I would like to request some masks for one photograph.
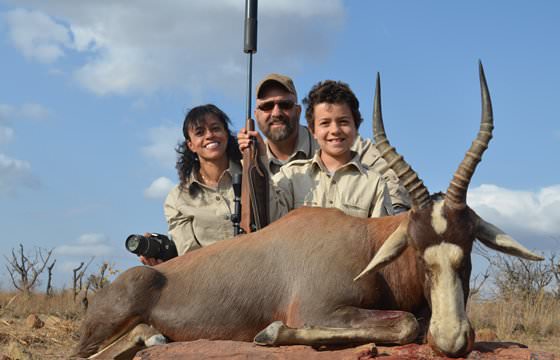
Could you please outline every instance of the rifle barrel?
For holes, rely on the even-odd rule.
[[[254,125],[248,120],[251,118],[252,98],[252,56],[257,50],[257,16],[258,0],[246,0],[245,9],[244,36],[244,52],[248,54],[247,85],[247,90],[246,125],[246,129],[250,131],[254,130]]]

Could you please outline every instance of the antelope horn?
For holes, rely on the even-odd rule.
[[[405,161],[403,157],[396,152],[395,148],[391,146],[386,136],[382,118],[381,103],[380,76],[377,72],[376,87],[374,100],[373,123],[373,127],[375,144],[381,155],[387,162],[387,166],[393,170],[408,191],[411,196],[413,208],[421,209],[430,205],[431,201],[428,190],[411,166]]]
[[[465,206],[467,190],[471,179],[476,167],[481,160],[482,155],[487,148],[492,137],[493,125],[493,117],[491,101],[482,64],[479,60],[479,73],[481,90],[482,106],[482,111],[480,128],[476,138],[473,142],[470,148],[466,153],[464,158],[455,173],[446,192],[446,200],[457,206]]]

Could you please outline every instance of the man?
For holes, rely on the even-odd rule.
[[[256,106],[254,115],[259,128],[266,138],[265,142],[267,159],[266,166],[272,175],[276,174],[282,165],[296,160],[312,158],[319,147],[308,128],[299,124],[301,108],[297,101],[297,92],[292,79],[284,75],[272,73],[264,77],[258,84],[256,88]],[[358,134],[351,150],[358,153],[361,163],[380,173],[387,184],[394,213],[404,211],[410,208],[410,199],[407,191],[400,183],[394,171],[390,169],[386,170],[386,161],[381,158],[379,152],[371,141],[362,138]],[[249,134],[243,129],[237,134],[241,150],[246,147],[250,136],[256,136],[257,132]]]

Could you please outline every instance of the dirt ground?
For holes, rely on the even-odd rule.
[[[25,360],[38,359],[58,359],[67,358],[78,340],[78,333],[79,321],[62,319],[55,316],[46,316],[38,315],[43,324],[40,328],[32,328],[25,318],[8,318],[4,317],[0,318],[0,360],[2,354],[14,360],[17,359]]]
[[[39,315],[40,322],[32,321],[28,318],[22,318],[1,316],[0,321],[0,360],[3,355],[13,360],[18,359],[26,360],[35,359],[60,359],[68,357],[78,340],[78,334],[79,320],[64,319],[51,315]],[[531,339],[520,337],[499,340],[519,342],[528,345],[531,349],[550,352],[560,358],[560,337],[553,337],[542,339]],[[33,323],[41,327],[35,328],[31,327]]]

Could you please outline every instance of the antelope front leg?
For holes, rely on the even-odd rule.
[[[344,315],[345,320],[340,322],[336,319],[329,321],[339,326],[347,325],[343,327],[307,327],[302,329],[290,328],[278,320],[256,335],[254,342],[259,345],[277,346],[288,345],[308,345],[313,346],[328,345],[357,344],[373,342],[379,344],[404,344],[412,342],[417,338],[419,328],[418,323],[412,314],[404,312],[388,311],[378,311],[358,309],[349,309],[361,316],[348,319],[348,308]],[[365,314],[369,314],[368,318],[364,318]]]
[[[148,347],[156,345],[162,345],[167,343],[167,339],[156,329],[146,324],[139,324],[131,331],[95,354],[89,357],[88,359],[132,359],[137,352]]]

